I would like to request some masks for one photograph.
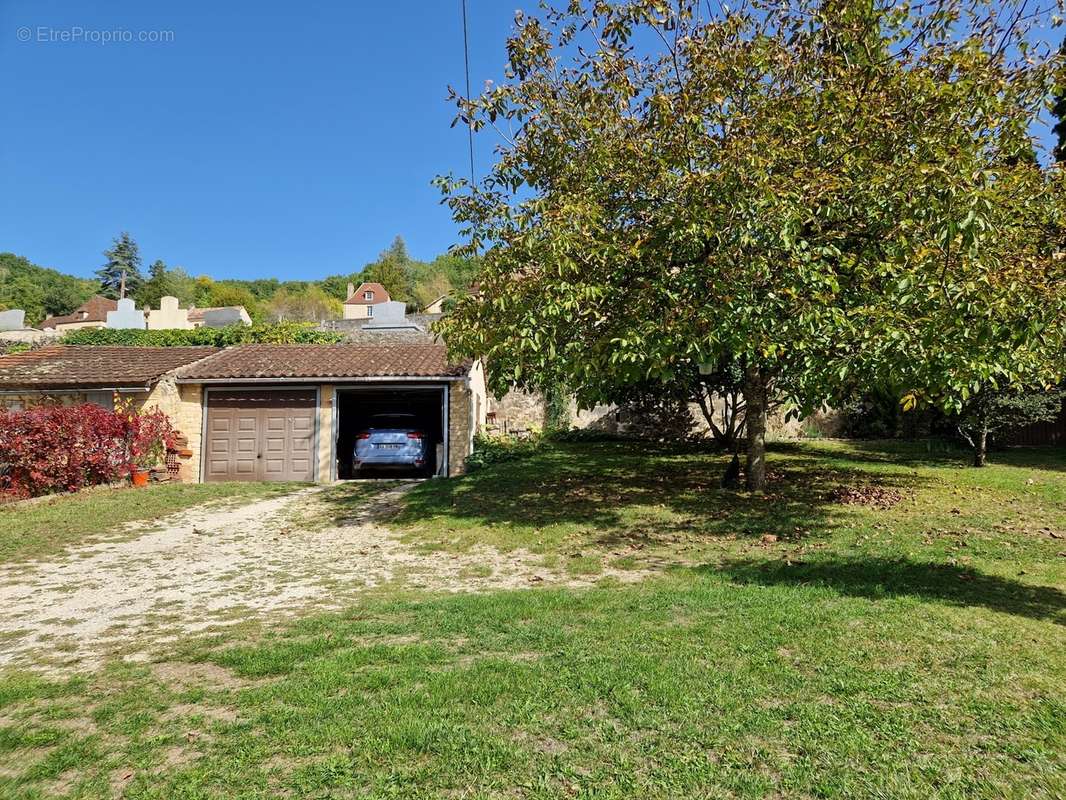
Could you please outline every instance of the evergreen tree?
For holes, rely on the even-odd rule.
[[[388,249],[382,254],[381,259],[388,258],[402,264],[408,264],[411,260],[406,244],[402,236],[397,235]]]
[[[141,286],[136,295],[137,302],[141,306],[148,306],[152,308],[159,308],[160,299],[164,296],[174,296],[175,294],[170,274],[163,260],[156,260],[149,268],[149,279]]]
[[[124,272],[126,295],[132,295],[143,285],[143,277],[140,272],[141,260],[138,246],[127,232],[121,232],[119,237],[113,240],[113,247],[103,252],[108,261],[96,272],[100,280],[102,294],[115,299],[119,297]]]
[[[391,246],[380,254],[377,261],[370,264],[364,269],[361,280],[381,283],[389,293],[392,299],[405,302],[411,299],[413,278],[413,264],[402,236],[396,236]]]

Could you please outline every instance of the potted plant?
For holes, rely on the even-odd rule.
[[[136,487],[144,487],[149,485],[150,477],[150,467],[135,465],[131,467],[130,476],[132,485]]]
[[[141,414],[127,407],[123,413],[126,423],[126,439],[130,479],[133,485],[141,487],[148,486],[151,468],[162,464],[166,450],[173,438],[173,431],[166,415],[156,408]]]

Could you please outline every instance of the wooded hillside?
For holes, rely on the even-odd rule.
[[[133,250],[124,253],[123,269],[133,272],[126,285],[134,287],[131,294],[140,306],[158,307],[159,298],[167,294],[178,297],[182,305],[202,307],[243,305],[256,322],[289,321],[316,321],[341,317],[348,284],[374,280],[384,285],[395,300],[405,301],[411,309],[421,308],[444,294],[467,291],[478,269],[476,260],[444,254],[426,262],[412,258],[399,235],[377,259],[352,272],[309,281],[284,281],[273,277],[251,280],[217,279],[207,275],[194,276],[182,266],[169,267],[162,259],[153,259],[146,276],[140,274],[140,256],[135,243],[126,234],[115,239]],[[50,314],[67,314],[95,293],[115,296],[114,283],[78,278],[31,263],[28,259],[11,253],[0,253],[0,309],[23,308],[28,326],[36,324]],[[108,262],[98,274],[113,270],[117,247],[105,252]]]

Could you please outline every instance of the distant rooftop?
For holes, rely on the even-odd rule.
[[[50,316],[41,323],[41,328],[55,327],[56,325],[83,322],[106,322],[108,312],[117,310],[118,304],[116,300],[96,295],[77,308],[70,314],[57,316]]]

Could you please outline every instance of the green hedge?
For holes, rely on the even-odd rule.
[[[220,347],[244,344],[333,344],[343,340],[343,334],[318,330],[313,324],[287,322],[275,324],[265,324],[249,326],[235,325],[219,328],[201,328],[189,330],[172,329],[164,330],[100,329],[80,329],[65,334],[61,340],[61,344],[78,345],[148,346],[176,347],[181,346],[216,346]]]
[[[544,440],[541,434],[535,433],[527,438],[520,439],[503,434],[488,434],[480,432],[475,435],[473,452],[468,456],[465,463],[468,471],[474,471],[493,464],[521,459],[535,455],[540,450]]]

